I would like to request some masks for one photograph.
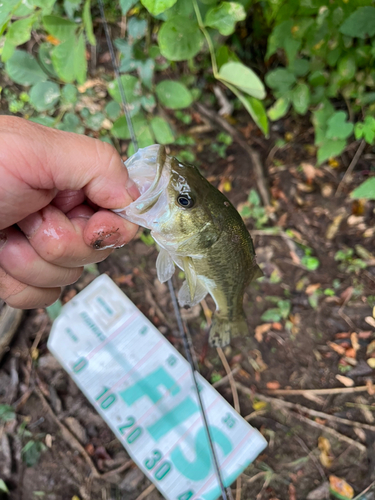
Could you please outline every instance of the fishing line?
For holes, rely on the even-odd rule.
[[[228,496],[224,484],[217,455],[213,443],[212,437],[209,428],[206,412],[204,407],[197,380],[196,373],[199,373],[199,369],[192,354],[191,347],[186,333],[184,327],[173,284],[172,279],[168,279],[168,285],[169,289],[181,339],[182,339],[186,357],[190,365],[195,389],[201,412],[204,425],[206,432],[213,461],[215,472],[220,486],[221,494],[223,500],[228,500]],[[138,144],[130,114],[129,106],[121,79],[116,59],[113,45],[104,11],[103,0],[98,0],[99,7],[108,47],[110,53],[111,61],[118,85],[120,93],[123,109],[126,119],[132,143],[136,152],[138,149]]]

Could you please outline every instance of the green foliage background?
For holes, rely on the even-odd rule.
[[[189,118],[182,110],[203,97],[213,99],[212,86],[216,80],[226,87],[236,101],[244,106],[260,129],[267,135],[270,121],[275,121],[290,113],[309,116],[314,126],[318,164],[340,154],[353,137],[375,144],[375,6],[372,0],[339,0],[332,2],[317,0],[238,0],[234,2],[215,0],[120,0],[119,4],[106,0],[105,5],[106,14],[113,29],[123,82],[140,147],[155,143],[167,144],[178,141],[163,109],[171,109],[182,122]],[[0,37],[1,65],[10,79],[24,89],[17,93],[9,87],[4,88],[3,94],[9,105],[9,110],[39,123],[64,130],[95,135],[108,142],[129,138],[130,134],[120,107],[121,100],[117,82],[112,80],[107,73],[101,75],[106,106],[98,107],[85,105],[94,95],[94,86],[88,78],[87,53],[96,43],[96,36],[103,38],[98,5],[90,0],[3,0],[0,12]],[[371,185],[365,194],[375,197],[374,180]],[[115,28],[121,20],[125,37],[118,36],[120,30]]]

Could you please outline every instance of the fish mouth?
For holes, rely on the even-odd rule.
[[[121,210],[121,215],[131,221],[144,226],[150,228],[154,221],[159,217],[162,210],[161,206],[164,201],[165,208],[165,201],[166,191],[170,178],[170,159],[167,155],[164,146],[158,145],[153,145],[140,149],[125,162],[129,176],[135,183],[140,193],[140,197],[127,207]]]

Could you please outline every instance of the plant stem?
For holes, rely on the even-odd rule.
[[[199,27],[206,39],[210,54],[211,58],[213,73],[214,77],[219,80],[218,70],[214,48],[211,38],[204,25],[198,5],[196,0],[192,0],[193,6],[196,14],[198,25]]]

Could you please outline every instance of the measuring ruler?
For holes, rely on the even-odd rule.
[[[61,314],[54,322],[48,344],[50,350],[112,430],[134,461],[159,490],[167,500],[216,500],[220,495],[220,487],[213,467],[209,444],[196,394],[190,365],[113,282],[107,275],[101,275],[63,307]],[[259,432],[250,426],[200,374],[196,375],[225,486],[229,486],[266,446],[267,442]]]

